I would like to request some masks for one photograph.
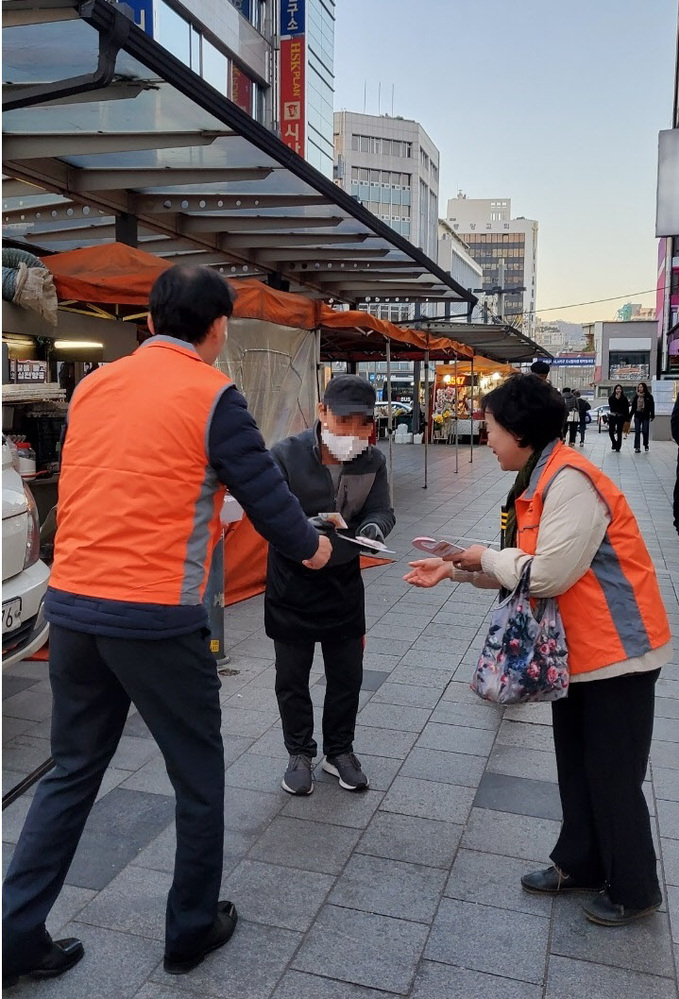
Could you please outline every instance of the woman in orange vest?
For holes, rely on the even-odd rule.
[[[518,473],[507,500],[502,551],[474,545],[454,558],[454,564],[437,559],[417,560],[405,579],[414,585],[430,587],[447,578],[510,591],[517,587],[524,565],[532,559],[530,587],[534,597],[556,596],[566,635],[571,675],[569,696],[552,703],[553,729],[563,820],[560,836],[551,855],[552,867],[522,876],[522,886],[527,892],[556,895],[571,892],[592,893],[583,906],[588,920],[606,926],[623,925],[655,911],[662,902],[648,809],[643,789],[653,731],[654,689],[660,670],[671,658],[671,635],[652,562],[625,496],[594,464],[559,441],[564,415],[564,402],[558,392],[532,375],[516,375],[486,396],[482,403],[488,427],[488,442],[502,469]]]

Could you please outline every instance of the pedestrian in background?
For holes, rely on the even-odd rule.
[[[548,381],[550,373],[550,365],[542,360],[537,360],[532,364],[530,369],[532,374],[536,375],[539,378],[544,381]]]
[[[562,434],[562,441],[568,436],[568,444],[574,448],[577,434],[580,424],[580,411],[577,399],[574,393],[570,387],[564,387],[562,391],[563,400],[566,407],[566,412],[564,426]]]
[[[622,384],[617,384],[614,388],[608,400],[609,407],[608,424],[608,430],[611,441],[613,451],[620,452],[621,448],[623,428],[629,420],[629,403],[623,389]]]
[[[640,453],[641,436],[643,437],[644,451],[649,452],[649,430],[650,424],[655,418],[655,406],[653,397],[645,382],[640,382],[632,400],[630,413],[634,420],[635,427],[634,440],[634,447],[635,453]]]
[[[578,427],[580,435],[580,447],[584,447],[587,418],[587,414],[591,408],[590,404],[586,400],[581,397],[581,393],[576,389],[573,393],[577,403],[580,418],[579,427]]]
[[[275,444],[271,451],[290,487],[318,528],[324,526],[315,519],[322,513],[339,512],[349,529],[340,533],[326,524],[334,553],[325,568],[314,574],[290,560],[276,545],[269,548],[265,602],[265,633],[274,640],[276,660],[276,691],[289,761],[281,784],[284,790],[294,795],[307,795],[313,792],[312,763],[317,751],[309,680],[316,642],[321,644],[326,677],[322,728],[324,757],[321,769],[337,777],[343,789],[355,792],[367,788],[369,781],[352,749],[363,671],[363,650],[366,630],[364,593],[358,545],[342,538],[343,533],[382,542],[395,525],[384,455],[369,443],[374,425],[375,391],[368,381],[356,375],[342,374],[328,382],[315,427]]]
[[[679,451],[677,458],[677,474],[675,482],[673,498],[673,516],[674,526],[679,534]],[[673,408],[671,416],[671,432],[674,440],[679,446],[679,395],[678,395]]]
[[[53,697],[51,748],[56,765],[38,786],[6,877],[3,895],[3,983],[12,984],[19,976],[54,977],[74,966],[85,953],[79,939],[51,940],[44,923],[61,889],[103,777],[120,741],[132,701],[160,747],[176,797],[176,849],[174,877],[167,901],[164,968],[171,975],[188,972],[231,937],[238,917],[233,903],[219,900],[223,861],[224,809],[224,756],[221,732],[220,684],[202,600],[213,549],[219,536],[225,485],[245,509],[258,531],[291,560],[319,570],[330,557],[331,544],[311,526],[268,451],[240,392],[213,365],[223,347],[235,297],[226,281],[210,268],[176,266],[165,271],[151,288],[149,327],[153,335],[132,354],[89,374],[75,389],[62,456],[55,557],[44,609],[50,624],[50,675]]]
[[[571,677],[568,696],[552,702],[553,729],[563,821],[549,868],[525,874],[520,880],[525,891],[553,896],[573,892],[592,893],[583,906],[587,919],[603,926],[621,926],[657,911],[662,902],[648,808],[643,789],[653,730],[655,686],[661,669],[673,656],[670,630],[652,561],[625,496],[598,467],[557,440],[563,423],[563,404],[557,392],[529,376],[515,375],[483,398],[489,445],[504,470],[518,473],[506,503],[505,547],[499,552],[476,544],[453,558],[455,565],[437,558],[414,561],[405,581],[427,588],[445,579],[514,591],[530,562],[530,592],[535,598],[556,597],[565,631]]]

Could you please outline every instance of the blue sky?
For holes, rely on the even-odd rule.
[[[620,301],[543,313],[542,318],[582,322],[610,318],[628,298],[652,306],[656,297],[631,294],[656,287],[657,245],[654,233],[658,130],[670,127],[677,28],[677,0],[570,0],[566,5],[547,0],[338,0],[335,47],[336,108],[362,111],[367,81],[367,112],[378,113],[378,83],[382,84],[382,111],[391,113],[392,84],[395,88],[394,113],[419,120],[441,151],[440,214],[445,215],[446,201],[461,188],[470,197],[511,197],[513,214],[539,220],[538,310],[620,295]]]

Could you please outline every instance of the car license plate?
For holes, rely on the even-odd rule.
[[[2,628],[4,633],[12,632],[21,626],[21,619],[22,603],[21,598],[15,598],[2,604]]]

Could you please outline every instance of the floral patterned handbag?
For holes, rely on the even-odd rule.
[[[531,561],[527,563],[516,589],[492,612],[490,628],[471,683],[472,689],[484,699],[503,704],[536,701],[552,701],[567,696],[569,681],[568,655],[564,629],[555,598],[540,599],[534,612],[530,602],[529,589]]]

